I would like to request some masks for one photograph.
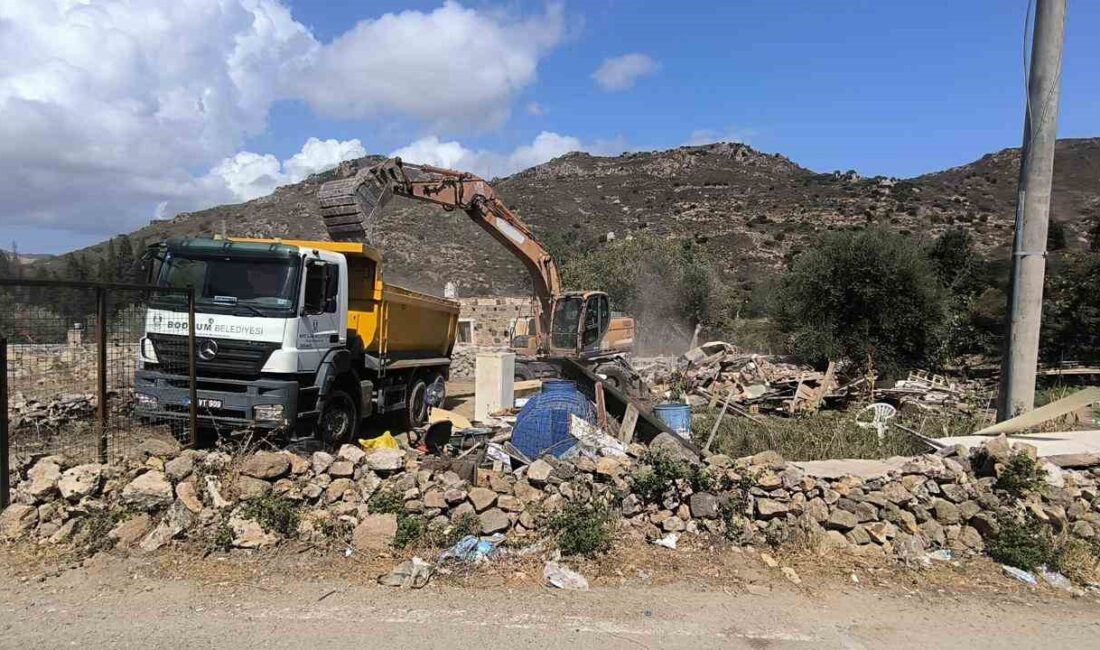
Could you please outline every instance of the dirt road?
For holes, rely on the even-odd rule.
[[[1100,632],[1100,613],[1094,600],[1021,593],[938,593],[934,590],[907,593],[856,586],[797,587],[783,581],[750,590],[708,587],[700,582],[644,587],[597,587],[586,593],[554,591],[543,588],[462,588],[434,582],[421,591],[405,591],[329,577],[289,580],[276,572],[244,583],[227,566],[220,579],[217,562],[203,579],[119,559],[106,559],[75,569],[35,577],[9,564],[0,574],[0,647],[9,648],[271,648],[592,648],[973,648],[1094,647]]]

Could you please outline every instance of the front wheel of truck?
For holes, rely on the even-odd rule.
[[[318,419],[317,429],[320,439],[327,445],[334,449],[355,439],[359,425],[359,417],[356,403],[348,393],[339,389],[333,389],[327,397]]]

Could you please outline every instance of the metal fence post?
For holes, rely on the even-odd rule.
[[[0,336],[0,511],[10,505],[10,486],[9,481],[10,475],[8,397],[7,339]]]
[[[106,290],[102,287],[96,287],[96,328],[97,365],[96,378],[97,410],[98,440],[97,445],[97,458],[99,463],[106,463],[108,446],[108,415],[107,392],[107,311]]]
[[[187,303],[188,307],[188,366],[189,388],[189,424],[188,443],[193,449],[197,444],[197,415],[198,411],[197,398],[195,313],[195,294],[194,287],[188,287]]]

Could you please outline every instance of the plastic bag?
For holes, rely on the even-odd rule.
[[[445,398],[446,392],[445,383],[442,377],[440,376],[426,388],[425,397],[426,404],[430,407],[434,407],[441,406]]]
[[[382,435],[372,439],[359,439],[359,444],[362,449],[367,452],[387,449],[394,450],[398,450],[399,446],[397,440],[391,435],[390,431],[386,431]]]

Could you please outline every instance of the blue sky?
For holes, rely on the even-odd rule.
[[[487,176],[504,175],[575,149],[609,154],[738,139],[817,171],[846,170],[905,177],[964,164],[992,151],[1020,145],[1023,115],[1026,0],[902,1],[684,1],[600,0],[551,2],[287,0],[90,0],[90,5],[72,5],[64,0],[0,4],[0,92],[0,242],[18,241],[23,251],[61,253],[184,211],[254,198],[359,154],[382,153],[470,170]],[[1060,137],[1100,137],[1100,2],[1070,0],[1063,71]]]
[[[911,176],[968,162],[988,152],[1019,145],[1022,132],[1024,1],[1002,0],[935,2],[854,1],[850,2],[793,1],[661,2],[634,0],[591,0],[565,4],[572,32],[539,66],[538,81],[523,92],[512,118],[496,132],[479,134],[458,131],[440,135],[457,138],[466,145],[504,150],[530,140],[542,129],[577,136],[583,141],[620,140],[637,149],[660,149],[683,145],[696,130],[745,140],[759,149],[781,153],[816,171],[853,168],[865,174]],[[1069,2],[1059,135],[1064,138],[1100,136],[1100,3]],[[375,122],[334,124],[313,118],[301,104],[285,103],[272,108],[272,130],[260,140],[280,153],[294,153],[306,136],[323,131],[337,138],[360,137],[370,151],[387,151],[403,144],[406,132],[386,136]],[[365,16],[409,8],[431,10],[437,2],[376,2],[364,2],[298,0],[291,5],[296,18],[313,28],[319,38],[332,38]],[[589,77],[603,59],[631,52],[648,53],[661,67],[624,92],[602,92]],[[525,101],[538,101],[547,114],[532,117],[521,110]],[[542,3],[518,3],[509,6],[536,13]],[[495,6],[476,2],[471,7]]]

